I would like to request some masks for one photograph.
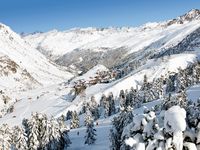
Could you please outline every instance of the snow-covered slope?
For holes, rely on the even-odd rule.
[[[110,71],[104,66],[99,64],[100,65],[97,65],[92,68],[84,74],[73,79],[72,82],[80,80],[85,80],[86,81],[90,80],[90,79],[95,77],[96,76],[98,72],[106,71]]]
[[[70,94],[70,88],[65,88],[67,87],[63,84],[56,84],[46,87],[42,87],[24,92],[13,93],[11,97],[15,97],[18,100],[14,106],[14,112],[10,113],[9,113],[1,118],[0,119],[0,124],[5,123],[7,123],[11,125],[20,125],[23,119],[24,118],[28,118],[30,117],[32,113],[37,112],[44,113],[48,115],[49,116],[56,116],[65,110],[71,104],[71,100],[72,98]]]
[[[130,53],[135,52],[142,49],[147,46],[159,40],[161,44],[160,48],[165,46],[170,46],[180,41],[187,35],[199,27],[199,22],[192,22],[194,21],[183,24],[174,24],[170,26],[164,27],[159,24],[153,27],[152,24],[147,24],[143,26],[136,28],[108,28],[100,30],[96,28],[74,29],[66,31],[58,31],[56,30],[45,33],[40,33],[26,36],[25,38],[28,42],[32,43],[33,47],[42,49],[48,52],[51,52],[51,54],[57,56],[61,56],[72,51],[76,49],[91,49],[95,51],[104,51],[117,48],[123,47],[127,47],[131,50]]]
[[[199,43],[197,39],[193,40],[189,36],[196,33],[200,27],[199,10],[191,10],[191,11],[182,16],[175,19],[159,23],[148,23],[140,27],[134,28],[115,28],[99,29],[95,28],[77,29],[61,32],[55,30],[45,33],[38,33],[33,35],[29,35],[24,38],[31,43],[33,47],[38,48],[54,56],[59,56],[64,62],[69,62],[73,55],[77,56],[77,61],[80,61],[80,66],[84,65],[85,59],[93,56],[89,53],[85,53],[87,57],[83,59],[82,51],[88,52],[88,49],[95,52],[99,53],[99,57],[88,61],[94,66],[97,65],[91,61],[105,56],[102,54],[112,50],[112,55],[117,48],[122,49],[123,53],[120,54],[121,60],[125,62],[125,66],[136,58],[141,61],[141,65],[126,76],[121,79],[115,81],[107,84],[98,84],[88,87],[85,92],[86,94],[86,98],[88,102],[93,94],[98,102],[102,94],[108,95],[109,92],[112,92],[114,96],[118,96],[121,89],[127,90],[132,87],[139,88],[143,80],[144,75],[147,75],[149,81],[166,74],[169,72],[177,72],[179,67],[184,68],[193,63],[199,60]],[[166,56],[162,58],[156,57],[156,59],[145,60],[148,53],[152,56],[169,50],[175,48],[180,49],[180,51],[176,53],[181,53],[188,50],[188,47],[182,47],[187,49],[181,49],[180,44],[185,45],[190,45],[192,42],[195,46],[195,49],[192,45],[189,50],[196,50],[196,52],[192,52],[181,54]],[[83,102],[82,97],[77,96],[76,98],[63,113],[64,115],[69,110],[80,110]],[[76,77],[73,81],[81,79],[88,80],[94,73],[94,68],[82,76]],[[61,57],[63,55],[69,57]],[[77,62],[72,62],[72,64]]]
[[[138,27],[134,27],[128,28],[129,27],[117,28],[104,28],[100,29],[96,28],[87,28],[73,29],[65,31],[59,31],[55,30],[45,33],[39,33],[31,35],[25,36],[24,39],[30,43],[31,43],[32,47],[36,48],[54,60],[58,59],[56,62],[60,64],[68,66],[76,64],[76,66],[80,66],[87,62],[88,59],[93,62],[93,66],[99,63],[103,64],[107,67],[113,67],[109,65],[112,61],[116,61],[115,64],[119,64],[122,60],[126,59],[129,55],[137,52],[141,52],[141,55],[147,55],[147,52],[150,53],[160,52],[164,49],[168,49],[177,45],[189,35],[200,27],[200,10],[191,10],[191,11],[182,16],[175,19],[163,22],[157,23],[148,23],[142,26]],[[81,53],[82,56],[86,55],[80,63],[79,61]],[[121,55],[121,57],[115,60],[115,55]],[[110,59],[110,63],[105,63]]]
[[[110,83],[91,85],[85,89],[86,99],[88,102],[93,94],[98,102],[103,93],[107,95],[112,92],[115,97],[119,95],[120,90],[140,87],[145,74],[149,81],[171,72],[177,72],[178,67],[185,68],[199,59],[199,49],[200,51],[199,36],[200,23],[199,16],[199,11],[193,10],[185,15],[169,21],[158,23],[149,23],[137,28],[115,28],[99,29],[95,28],[77,29],[61,32],[55,30],[45,33],[39,33],[27,36],[22,39],[5,25],[1,25],[0,36],[0,43],[1,55],[7,59],[3,64],[10,64],[8,60],[13,61],[17,69],[17,75],[14,70],[11,66],[8,77],[2,75],[0,79],[1,85],[7,87],[13,86],[13,88],[19,83],[15,81],[16,75],[21,84],[41,84],[50,86],[14,95],[22,101],[16,102],[15,112],[1,119],[6,122],[14,115],[18,116],[11,123],[19,123],[23,117],[29,117],[32,111],[43,112],[55,116],[59,116],[66,113],[69,110],[81,110],[83,99],[79,94],[72,102],[73,91],[73,81],[82,80],[90,80],[90,77],[94,77],[97,71],[108,71],[107,66],[101,65],[96,65],[100,62],[110,64],[109,68],[114,70],[118,69],[113,62],[120,63],[126,65],[121,65],[119,70],[125,66],[129,66],[130,62],[137,60],[141,63],[124,76]],[[85,62],[89,63],[86,73],[81,76],[75,77],[71,82],[65,83],[63,87],[57,84],[73,76],[71,74],[61,69],[46,58],[34,48],[36,48],[49,56],[51,55],[55,58],[59,58],[62,62],[68,66],[83,68],[88,65]],[[176,48],[177,52],[173,53],[169,56],[161,55],[165,57],[153,57],[154,55]],[[23,81],[26,76],[22,76],[24,69],[31,78]],[[191,46],[188,53],[182,53],[188,50],[188,47],[181,47],[184,45]],[[22,107],[27,111],[21,111]],[[86,53],[89,51],[94,53]],[[88,69],[93,68],[89,72]],[[1,74],[5,74],[3,70]],[[7,78],[8,82],[4,82]],[[106,53],[109,57],[104,55]],[[76,59],[70,56],[76,57]]]
[[[166,75],[170,72],[178,72],[178,68],[184,69],[190,65],[198,61],[199,59],[199,54],[180,54],[174,55],[170,57],[167,57],[159,59],[150,60],[143,66],[133,71],[129,74],[123,78],[107,84],[97,84],[93,86],[88,87],[85,92],[87,101],[90,101],[91,96],[95,96],[96,100],[99,102],[102,95],[103,94],[107,95],[111,92],[112,92],[114,97],[118,97],[120,92],[120,90],[129,90],[132,88],[130,87],[138,88],[142,85],[144,77],[144,75],[147,75],[148,81],[152,81],[157,78],[161,77],[161,75],[165,76]],[[82,106],[83,102],[81,95],[77,96],[75,100],[70,105],[63,113],[64,114],[69,110],[80,110]]]
[[[27,77],[23,80],[30,80],[30,79],[37,83],[43,85],[48,85],[54,83],[62,82],[65,79],[69,79],[73,75],[67,72],[68,71],[63,70],[48,60],[48,59],[35,49],[33,48],[26,42],[17,34],[14,32],[8,27],[2,24],[0,24],[0,51],[2,58],[6,59],[7,64],[10,63],[10,67],[12,72],[9,72],[5,75],[2,74],[0,78],[2,87],[9,88],[23,83],[22,76],[26,76]],[[7,65],[8,70],[9,69],[9,65]],[[31,81],[29,81],[29,84],[31,84]],[[5,67],[2,68],[5,70]],[[0,60],[3,61],[3,59]],[[6,63],[3,64],[6,65]]]

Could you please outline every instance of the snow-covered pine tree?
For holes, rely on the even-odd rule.
[[[26,136],[28,132],[28,127],[29,123],[28,125],[28,119],[23,118],[25,119],[22,120],[22,125]]]
[[[92,118],[91,120],[87,125],[86,133],[85,138],[85,144],[91,145],[89,144],[94,144],[96,140],[96,132],[95,134],[96,130],[95,128],[94,130],[94,124]]]
[[[115,128],[111,128],[110,131],[109,138],[111,145],[110,146],[110,150],[118,150],[117,147],[118,142],[116,141],[118,141],[117,136],[116,137],[117,131],[116,132]]]
[[[155,98],[163,98],[164,96],[164,90],[163,86],[165,82],[164,77],[165,76],[161,76],[161,77],[155,80],[153,84],[155,93],[157,97]]]
[[[123,126],[127,126],[128,124],[132,122],[133,118],[132,109],[133,108],[129,105],[126,109],[124,113],[126,119],[124,121]]]
[[[58,120],[59,128],[59,132],[58,147],[55,149],[59,150],[63,150],[68,148],[71,143],[71,142],[68,135],[69,130],[66,125],[65,122],[64,118],[59,118]]]
[[[72,112],[72,117],[70,125],[71,130],[72,129],[80,127],[79,126],[79,117],[76,111]]]
[[[25,136],[25,131],[21,128],[17,126],[14,126],[12,130],[13,132],[12,131],[11,142],[12,144],[11,149],[14,150],[24,150],[28,149],[27,146],[27,140]]]
[[[56,121],[52,116],[51,119],[49,121],[48,125],[49,141],[47,145],[47,149],[49,150],[53,150],[57,148],[59,144],[59,139],[60,135],[59,130],[59,125],[58,121]]]
[[[193,68],[193,74],[194,84],[198,84],[200,81],[200,63],[197,63]]]
[[[119,99],[120,103],[120,107],[125,107],[126,99],[124,90],[120,90]]]
[[[92,96],[91,99],[90,106],[90,110],[92,114],[92,115],[94,118],[94,120],[96,120],[100,117],[99,112],[98,105],[96,101],[94,96]]]
[[[148,88],[147,75],[146,74],[144,75],[143,84],[140,91],[142,92],[140,92],[142,96],[142,99],[143,103],[149,102],[148,101],[148,96],[147,98]]]
[[[11,142],[12,144],[11,137],[11,130],[7,124],[3,124],[2,126],[1,124],[0,131],[0,149],[3,150],[7,150],[11,149]]]
[[[29,120],[24,120],[24,124],[28,125],[27,126],[27,128],[25,129],[27,133],[27,143],[28,149],[33,150],[37,150],[39,146],[40,142],[38,140],[39,133],[38,126],[38,114],[32,114],[31,119]],[[28,122],[25,122],[26,121]]]
[[[136,91],[132,86],[129,92],[130,104],[128,104],[132,107],[134,107],[136,100]]]
[[[140,94],[138,90],[139,89],[134,89],[132,92],[133,96],[133,100],[132,103],[134,104],[130,105],[135,108],[136,108],[140,107],[142,103],[142,99]]]
[[[87,109],[85,115],[84,122],[86,127],[90,122],[92,121],[90,120],[93,120],[91,112],[89,109]]]
[[[115,104],[113,94],[111,91],[108,96],[108,99],[107,99],[109,103],[109,111],[108,115],[111,116],[111,115],[115,114],[116,110],[115,109]]]
[[[196,144],[200,145],[200,122],[199,122],[196,128]]]
[[[107,96],[104,102],[104,108],[105,112],[104,110],[104,116],[105,118],[109,116],[110,116],[110,103],[108,98]]]
[[[46,114],[37,114],[38,116],[37,123],[38,121],[37,125],[38,123],[38,128],[39,134],[38,133],[39,148],[37,149],[45,149],[49,142],[49,137],[48,126],[49,128],[48,123],[48,119]]]
[[[66,120],[70,120],[72,117],[72,111],[68,111],[66,115]]]
[[[100,101],[100,107],[104,107],[104,102],[106,99],[106,98],[105,94],[102,94]]]
[[[105,112],[104,105],[104,101],[106,101],[106,97],[105,94],[102,94],[100,101],[99,114],[100,117],[105,117]]]
[[[125,109],[129,106],[131,102],[129,93],[127,89],[125,91]]]
[[[179,71],[177,75],[176,81],[177,83],[177,87],[176,91],[179,92],[182,90],[186,89],[187,87],[187,83],[186,72],[180,68],[178,68],[178,72]]]
[[[81,113],[85,113],[86,111],[87,106],[87,102],[84,100],[83,102],[82,109]]]
[[[110,135],[111,136],[110,139],[111,144],[110,148],[113,150],[119,150],[122,144],[121,138],[124,126],[124,125],[128,123],[130,121],[126,121],[125,123],[126,117],[126,111],[124,110],[122,110],[119,115],[120,116],[115,117],[112,122],[113,125],[112,130],[109,131],[111,132]]]
[[[166,94],[170,92],[174,92],[176,88],[175,85],[176,75],[175,74],[171,74],[171,76],[169,71],[169,75],[168,78],[165,79],[166,88],[165,89],[165,93],[163,94]]]
[[[180,106],[180,107],[185,108],[186,108],[187,104],[187,100],[188,102],[187,97],[186,90],[184,89],[182,90],[181,91],[177,96],[177,100]]]

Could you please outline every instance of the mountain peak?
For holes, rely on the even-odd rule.
[[[178,19],[181,19],[182,21],[186,20],[184,21],[191,21],[196,19],[200,19],[200,10],[198,9],[193,9],[191,10],[184,15],[179,17]]]
[[[191,14],[195,15],[199,15],[200,11],[199,9],[192,9],[187,13],[185,14],[190,14],[193,15]]]
[[[167,24],[168,26],[174,24],[184,24],[184,23],[196,20],[200,20],[200,10],[198,9],[193,9],[191,10],[185,14],[181,16],[178,17],[178,18],[168,21]]]

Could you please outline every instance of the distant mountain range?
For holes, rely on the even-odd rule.
[[[200,10],[196,9],[192,9],[192,10],[185,14],[175,19],[170,20],[162,22],[148,23],[143,25],[139,27],[135,27],[109,28],[87,28],[73,29],[61,32],[56,30],[51,31],[44,33],[38,33],[25,36],[24,38],[33,48],[37,49],[44,54],[49,58],[57,63],[57,64],[75,68],[79,70],[87,70],[91,68],[100,63],[104,65],[109,68],[122,66],[127,65],[131,63],[148,58],[153,58],[175,53],[180,53],[184,51],[190,51],[200,47],[199,42]]]

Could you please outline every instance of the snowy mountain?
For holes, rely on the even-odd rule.
[[[129,28],[106,28],[100,29],[96,28],[74,29],[62,32],[55,30],[45,33],[38,33],[24,37],[25,40],[32,44],[32,47],[36,48],[48,56],[52,56],[51,58],[57,63],[71,67],[71,66],[84,72],[86,72],[93,67],[99,64],[102,64],[109,68],[120,69],[127,67],[132,67],[132,70],[123,78],[107,84],[98,84],[88,87],[85,92],[88,101],[93,94],[99,102],[102,93],[108,95],[110,91],[116,96],[118,96],[122,88],[123,90],[139,87],[142,83],[144,75],[147,75],[149,80],[152,81],[162,75],[165,75],[169,72],[177,72],[179,67],[183,68],[183,69],[199,60],[199,51],[200,45],[199,41],[200,27],[200,10],[193,9],[187,13],[175,19],[157,23],[148,23],[139,27]],[[68,111],[68,109],[80,109],[83,102],[81,97],[77,96],[72,104],[64,113]],[[84,79],[85,75],[73,79]],[[90,77],[86,75],[88,79]]]
[[[107,149],[111,146],[116,149],[153,149],[157,147],[160,149],[176,149],[181,150],[183,146],[188,149],[191,146],[199,148],[199,143],[200,139],[199,134],[199,112],[200,62],[200,10],[193,9],[187,13],[175,19],[157,23],[148,23],[139,27],[107,28],[98,29],[98,28],[77,28],[65,31],[59,31],[55,30],[44,33],[40,32],[21,37],[5,25],[0,24],[0,104],[1,113],[0,124],[6,123],[12,126],[17,125],[21,126],[21,123],[24,118],[28,118],[28,123],[37,128],[37,123],[39,122],[49,129],[57,129],[58,126],[66,132],[65,124],[67,124],[72,128],[69,135],[72,137],[72,144],[69,149]],[[96,145],[86,145],[95,141],[95,139],[90,139],[89,134],[94,134],[95,130],[92,128],[97,128],[97,138]],[[83,132],[87,132],[87,144],[84,144],[84,137]],[[76,71],[76,75],[71,74],[68,70]],[[44,143],[39,143],[40,145],[51,144],[51,141]],[[41,120],[48,122],[47,124],[41,123]],[[35,112],[42,113],[47,115],[39,115]],[[59,135],[51,135],[61,138]],[[51,119],[52,116],[58,119]],[[112,128],[112,132],[108,131]]]
[[[104,28],[100,29],[96,28],[87,28],[73,29],[65,31],[59,31],[55,30],[44,33],[38,33],[33,35],[29,35],[23,38],[30,43],[31,43],[32,47],[36,48],[43,53],[59,64],[67,66],[73,65],[79,69],[86,71],[91,68],[98,64],[102,64],[111,69],[114,66],[119,66],[127,62],[132,63],[137,60],[144,59],[144,57],[154,57],[154,54],[158,55],[161,52],[171,51],[171,49],[175,49],[183,47],[190,44],[191,45],[190,50],[196,48],[194,47],[199,47],[199,43],[197,39],[193,42],[194,35],[199,33],[200,19],[199,10],[191,10],[191,11],[182,16],[175,19],[163,22],[155,23],[148,23],[139,27],[135,27],[129,28],[125,27],[121,28]],[[185,51],[185,49],[181,49],[181,51]],[[191,34],[193,36],[189,37]],[[186,42],[184,46],[184,41]]]
[[[139,88],[142,84],[144,74],[148,76],[149,81],[153,81],[155,78],[159,78],[161,75],[165,75],[169,72],[177,72],[179,67],[184,68],[193,63],[199,61],[199,29],[200,25],[199,14],[199,10],[191,10],[191,11],[176,19],[158,23],[148,23],[142,26],[133,28],[108,28],[102,29],[94,28],[76,29],[60,32],[56,30],[45,33],[36,33],[22,38],[5,25],[1,25],[1,43],[2,55],[7,60],[3,62],[4,66],[8,62],[7,68],[4,67],[2,73],[1,84],[5,89],[9,87],[13,89],[17,87],[24,89],[36,87],[44,85],[44,89],[28,96],[27,93],[15,95],[19,100],[21,95],[25,99],[32,98],[37,100],[37,105],[40,105],[40,97],[38,101],[35,95],[42,95],[47,92],[46,97],[50,96],[54,90],[61,92],[52,97],[52,103],[56,98],[58,103],[63,103],[63,95],[71,95],[68,103],[65,109],[56,113],[49,113],[58,116],[64,114],[69,110],[80,110],[83,102],[81,96],[78,95],[73,102],[70,102],[72,98],[74,83],[82,79],[80,83],[87,82],[85,93],[88,101],[93,94],[98,102],[103,92],[106,95],[113,91],[114,96],[118,96],[121,90],[129,89],[132,87]],[[52,57],[56,63],[65,65],[74,70],[79,70],[86,74],[73,78],[69,84],[60,89],[58,83],[65,81],[73,76],[70,73],[66,72],[65,67],[59,67],[47,59],[37,50]],[[118,79],[106,84],[99,81],[93,85],[87,84],[91,81],[93,81],[98,71],[107,72],[106,76],[111,76],[118,71],[122,72],[126,70],[126,74]],[[4,70],[11,68],[6,74]],[[14,65],[9,64],[14,62]],[[10,76],[5,77],[5,74]],[[41,107],[41,110],[46,108]],[[111,69],[110,71],[106,67]],[[15,66],[15,68],[10,67]]]
[[[22,39],[19,35],[14,32],[8,27],[2,24],[0,24],[0,37],[1,61],[1,86],[3,87],[10,88],[19,84],[30,84],[30,87],[35,84],[46,85],[57,83],[64,81],[64,79],[68,79],[73,76],[72,75],[63,69],[59,67],[50,61],[44,56],[39,52],[31,47],[27,42]],[[6,81],[8,82],[2,82],[4,81],[2,80]]]
[[[0,77],[1,103],[0,107],[1,111],[1,115],[7,112],[7,109],[17,101],[20,99],[19,95],[24,92],[37,88],[45,87],[53,84],[57,84],[68,80],[74,76],[67,71],[65,67],[61,67],[50,61],[42,54],[32,47],[17,34],[8,27],[6,25],[0,24]]]

